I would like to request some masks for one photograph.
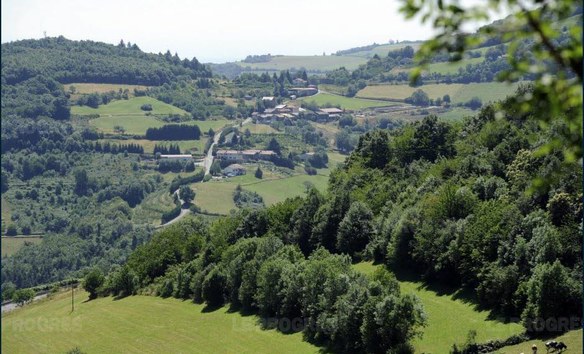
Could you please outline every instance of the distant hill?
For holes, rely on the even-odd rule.
[[[206,64],[212,69],[214,73],[227,76],[229,78],[233,78],[244,72],[260,73],[267,72],[272,73],[284,70],[297,71],[303,70],[310,74],[322,74],[343,67],[349,70],[355,70],[361,65],[367,64],[368,59],[376,55],[386,57],[390,51],[401,49],[409,45],[416,48],[422,43],[418,41],[412,42],[403,42],[391,44],[376,44],[340,50],[333,54],[327,55],[310,55],[306,56],[290,55],[249,55],[244,60],[220,64]]]
[[[167,83],[175,82],[180,78],[196,79],[210,77],[211,70],[196,59],[180,59],[176,54],[172,56],[168,50],[166,54],[153,54],[142,52],[136,44],[123,44],[114,45],[92,41],[72,41],[61,36],[36,40],[24,40],[2,44],[2,67],[1,72],[2,94],[2,117],[13,114],[30,118],[45,116],[58,119],[69,119],[68,95],[60,84],[81,83],[133,84],[138,85],[157,86]]]
[[[24,40],[2,44],[2,84],[16,84],[32,78],[38,75],[43,75],[63,83],[83,82],[150,85],[156,86],[173,81],[180,76],[189,76],[193,78],[212,76],[209,68],[202,64],[195,58],[191,59],[180,59],[176,54],[172,55],[168,50],[166,54],[153,54],[142,52],[136,44],[125,44],[113,45],[100,42],[88,41],[72,41],[61,36],[34,40]]]

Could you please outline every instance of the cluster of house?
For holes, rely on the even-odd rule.
[[[236,162],[254,161],[261,160],[269,160],[273,157],[277,155],[274,151],[268,150],[218,150],[216,153],[216,157],[222,160]]]
[[[316,111],[313,111],[299,107],[284,105],[286,104],[275,105],[273,108],[267,108],[262,112],[255,112],[251,114],[256,123],[265,124],[270,124],[273,122],[281,121],[279,122],[293,121],[301,116],[307,119],[310,119],[321,122],[326,122],[338,119],[344,112],[344,110],[336,108],[323,108]],[[272,97],[264,97],[264,99],[275,99]]]

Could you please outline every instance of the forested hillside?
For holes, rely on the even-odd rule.
[[[351,262],[370,260],[383,263],[393,270],[407,269],[420,275],[425,281],[470,290],[482,306],[505,318],[521,320],[528,334],[538,333],[537,321],[548,318],[572,318],[582,313],[582,242],[580,225],[582,221],[582,171],[578,165],[565,163],[561,147],[554,148],[545,155],[537,154],[538,148],[554,139],[566,122],[557,119],[550,129],[541,129],[531,115],[518,114],[514,109],[514,97],[485,108],[459,125],[440,122],[433,116],[388,133],[380,130],[365,134],[345,164],[331,175],[328,190],[324,195],[313,189],[302,198],[289,199],[267,209],[245,210],[209,224],[202,221],[180,225],[156,235],[151,242],[138,248],[124,267],[109,275],[98,292],[102,294],[127,295],[142,292],[193,300],[215,306],[228,301],[234,309],[250,310],[282,319],[302,318],[305,338],[343,352],[379,352],[409,348],[409,342],[424,325],[424,312],[415,298],[401,295],[392,273],[379,271],[369,282],[350,268]],[[521,86],[518,95],[531,91],[532,86]],[[546,182],[534,188],[537,177]]]
[[[73,41],[59,37],[14,42],[2,44],[2,187],[3,209],[2,232],[9,235],[44,235],[43,242],[23,247],[15,256],[2,259],[2,282],[27,287],[64,279],[89,266],[99,265],[104,269],[123,262],[134,248],[148,239],[161,214],[175,207],[162,174],[156,173],[156,165],[141,163],[142,146],[125,140],[99,141],[103,134],[88,126],[85,118],[71,119],[71,105],[84,104],[96,108],[115,100],[128,102],[128,92],[109,92],[100,94],[78,95],[73,99],[74,89],[64,88],[63,84],[76,82],[162,85],[154,94],[164,94],[180,80],[183,87],[193,87],[187,98],[179,103],[190,111],[198,102],[197,84],[205,81],[212,73],[195,59],[182,59],[169,53],[157,55],[144,53],[134,44],[113,45],[90,41]],[[136,207],[153,194],[165,202],[154,207],[157,211],[142,215],[135,212]],[[201,94],[206,103],[200,103],[203,119],[208,111],[221,111],[222,107],[214,107],[215,101]],[[187,133],[189,139],[199,139],[199,126],[189,125],[182,133]],[[152,131],[152,140],[165,140],[167,128]],[[194,165],[181,164],[173,170],[190,174],[194,169]],[[169,120],[178,118],[191,120],[193,116],[181,117],[167,115]],[[172,103],[175,96],[167,94],[162,99]],[[158,127],[166,123],[161,115]],[[141,111],[139,106],[132,109]]]
[[[124,44],[122,40],[118,46],[92,41],[73,41],[62,37],[46,38],[38,40],[25,40],[2,44],[2,84],[16,84],[39,75],[50,77],[63,84],[75,82],[110,83],[149,85],[156,86],[174,81],[181,76],[186,76],[194,79],[200,77],[209,77],[212,73],[195,58],[189,59],[180,59],[177,54],[173,55],[168,51],[164,54],[151,54],[142,52],[136,44]]]

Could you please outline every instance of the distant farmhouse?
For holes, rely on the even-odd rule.
[[[318,88],[314,85],[310,85],[307,87],[295,87],[288,89],[289,94],[297,97],[301,97],[314,95],[318,92]]]
[[[300,78],[296,78],[292,80],[293,85],[300,87],[304,87],[307,86],[307,81]]]
[[[276,98],[272,96],[265,96],[261,98],[265,108],[272,108],[276,106]]]
[[[225,161],[238,162],[242,162],[262,160],[269,160],[273,157],[277,155],[274,151],[268,150],[218,150],[216,154],[217,158]]]
[[[246,174],[246,170],[244,166],[237,164],[232,164],[225,168],[222,171],[225,176],[230,177],[238,176]]]

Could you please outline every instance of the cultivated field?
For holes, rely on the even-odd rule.
[[[110,115],[113,116],[122,115],[126,116],[133,115],[143,116],[148,112],[141,110],[141,106],[145,104],[151,104],[152,108],[151,115],[166,115],[170,114],[187,115],[189,113],[179,108],[163,102],[151,97],[142,96],[140,97],[136,97],[126,100],[116,100],[111,102],[106,105],[101,105],[97,108],[93,108],[86,106],[71,106],[71,114],[84,115],[91,115],[96,114],[106,116]]]
[[[412,293],[419,297],[423,304],[428,318],[428,325],[423,330],[423,337],[414,341],[416,353],[448,353],[453,344],[464,344],[469,330],[477,330],[476,342],[485,342],[492,339],[505,339],[512,335],[523,333],[523,325],[516,323],[505,323],[489,318],[490,311],[479,311],[474,303],[456,293],[452,294],[437,292],[427,287],[421,282],[402,279],[398,277],[402,293]],[[370,275],[378,266],[365,262],[354,265],[355,269]]]
[[[60,293],[53,299],[29,305],[2,316],[2,353],[64,353],[76,347],[86,353],[273,353],[275,349],[281,353],[317,353],[320,349],[303,341],[301,333],[285,335],[273,330],[261,330],[258,316],[246,316],[230,312],[224,307],[210,312],[205,306],[186,301],[146,296],[133,296],[117,300],[110,297],[87,301],[88,294],[79,290],[75,295],[75,311],[71,313],[70,292]]]
[[[299,99],[301,100],[322,106],[329,104],[334,106],[339,105],[341,108],[351,110],[358,110],[372,107],[389,106],[393,103],[370,99],[352,98],[348,97],[325,93],[320,93],[313,96],[306,97]]]
[[[132,97],[134,96],[134,89],[143,90],[147,89],[147,86],[139,85],[113,84],[84,83],[73,83],[69,84],[64,84],[63,86],[67,91],[72,85],[75,89],[76,94],[104,93],[112,91],[118,92],[120,89],[129,91],[129,96]]]
[[[15,237],[1,237],[1,248],[2,258],[9,256],[15,253],[27,243],[35,244],[42,241],[42,237],[34,236],[19,236]]]
[[[257,63],[235,62],[239,65],[244,68],[250,67],[253,71],[277,70],[276,71],[293,69],[298,70],[302,68],[308,71],[330,71],[344,66],[348,70],[355,70],[358,66],[367,62],[367,58],[356,56],[315,55],[313,56],[280,56],[272,58],[270,62]]]
[[[519,83],[508,84],[504,83],[493,82],[491,83],[448,84],[431,84],[414,87],[405,84],[395,85],[376,85],[368,86],[358,92],[357,97],[372,99],[401,100],[410,97],[415,90],[420,89],[427,93],[430,98],[434,99],[439,97],[441,98],[446,94],[450,95],[452,103],[461,103],[469,101],[473,97],[479,97],[484,103],[503,99],[508,95],[513,93],[519,84]]]

